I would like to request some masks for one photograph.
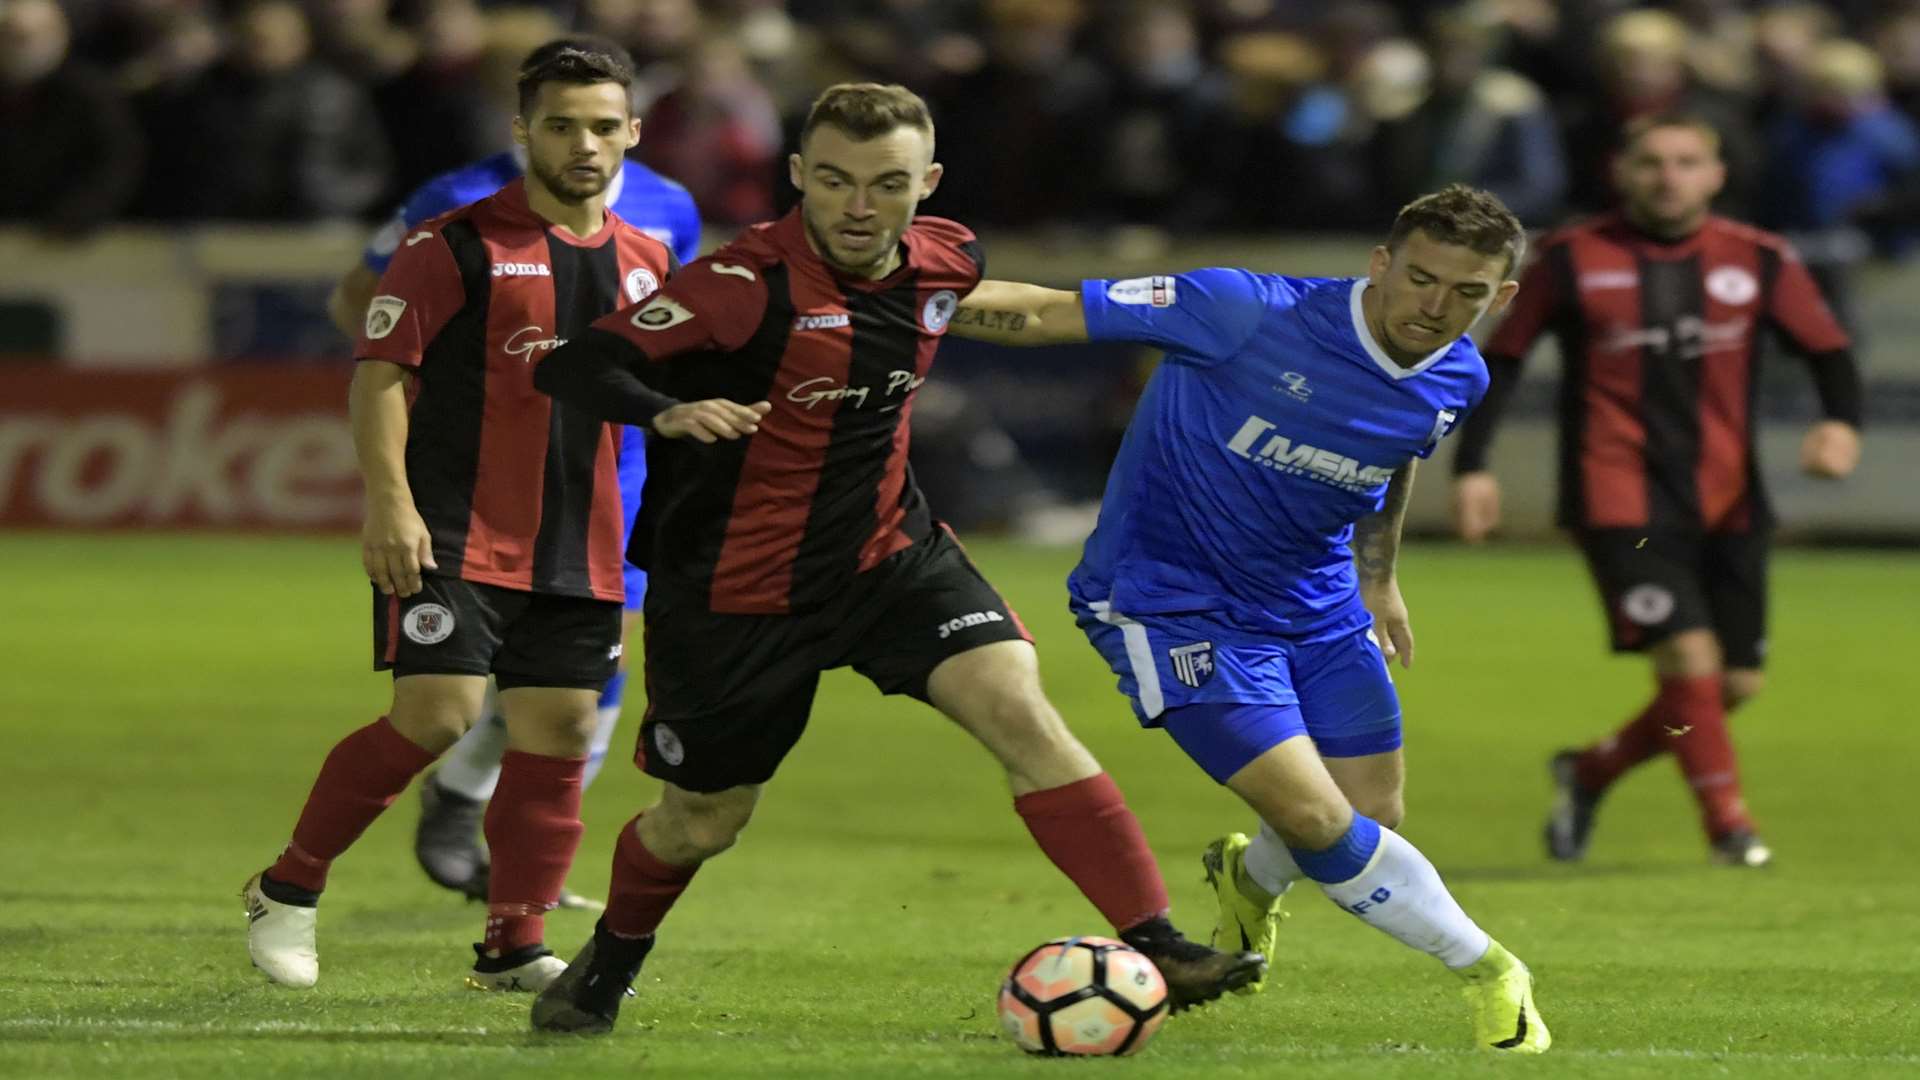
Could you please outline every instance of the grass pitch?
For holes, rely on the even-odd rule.
[[[705,869],[671,918],[616,1035],[594,1042],[530,1036],[526,999],[460,989],[483,913],[432,887],[411,863],[412,791],[337,865],[321,916],[322,982],[314,992],[280,991],[247,965],[237,887],[278,852],[326,748],[384,707],[387,678],[368,672],[368,601],[352,541],[0,535],[6,586],[0,605],[0,834],[6,871],[0,882],[0,1076],[344,1077],[542,1075],[564,1078],[787,1076],[1445,1077],[1501,1069],[1544,1077],[1920,1075],[1920,867],[1916,867],[1914,678],[1920,562],[1910,555],[1788,553],[1777,561],[1772,688],[1737,719],[1749,796],[1779,864],[1761,874],[1711,868],[1673,765],[1653,764],[1610,797],[1588,865],[1549,865],[1540,850],[1548,752],[1616,726],[1648,693],[1643,665],[1602,655],[1600,621],[1581,569],[1566,550],[1411,549],[1402,566],[1419,642],[1415,670],[1402,674],[1411,767],[1407,834],[1433,858],[1470,912],[1533,966],[1556,1047],[1544,1060],[1489,1063],[1473,1053],[1453,978],[1301,888],[1290,902],[1274,989],[1173,1020],[1140,1058],[1099,1063],[1028,1060],[995,1033],[992,993],[1005,966],[1040,939],[1106,928],[1027,839],[990,760],[930,711],[841,673],[826,680],[812,726],[737,848]],[[1182,925],[1203,936],[1212,914],[1196,856],[1208,838],[1249,820],[1158,732],[1141,733],[1063,608],[1068,551],[977,544],[974,553],[1036,632],[1052,697],[1128,793],[1164,863]],[[589,795],[575,889],[603,893],[613,830],[652,793],[647,779],[616,761]],[[551,945],[568,956],[590,931],[591,917],[560,911],[549,920]]]

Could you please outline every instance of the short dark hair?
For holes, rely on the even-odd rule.
[[[1483,255],[1507,255],[1506,274],[1511,275],[1525,254],[1526,236],[1524,227],[1511,211],[1491,193],[1462,184],[1452,184],[1439,191],[1416,198],[1401,209],[1395,219],[1387,241],[1388,250],[1396,250],[1410,234],[1417,230],[1440,242],[1467,247]]]
[[[529,114],[541,86],[552,81],[584,86],[610,82],[630,91],[634,76],[633,62],[627,51],[608,39],[586,36],[574,36],[554,40],[537,47],[522,62],[518,77],[518,107],[523,118]]]
[[[882,136],[900,127],[911,127],[925,132],[931,140],[935,130],[930,111],[924,100],[912,91],[898,84],[843,83],[828,87],[813,102],[799,136],[802,146],[816,128],[825,125],[833,126],[859,142]]]
[[[1717,156],[1721,148],[1721,136],[1719,131],[1712,123],[1695,114],[1679,112],[1667,112],[1637,117],[1623,127],[1619,153],[1625,153],[1647,134],[1656,130],[1675,128],[1692,130],[1702,135],[1712,152]]]

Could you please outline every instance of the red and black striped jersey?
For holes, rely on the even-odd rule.
[[[594,340],[609,347],[649,385],[682,400],[721,398],[773,405],[755,435],[708,446],[689,439],[649,439],[647,496],[634,530],[629,559],[650,571],[650,588],[704,597],[714,613],[777,614],[814,609],[857,575],[929,534],[932,519],[908,465],[910,421],[916,397],[958,301],[978,284],[985,264],[972,232],[951,221],[921,216],[905,231],[903,265],[883,280],[840,275],[812,251],[798,209],[778,221],[755,227],[708,257],[691,264],[651,300],[595,322]]]
[[[1711,216],[1697,232],[1675,243],[1656,240],[1613,213],[1549,234],[1525,273],[1509,314],[1483,349],[1491,365],[1523,358],[1542,334],[1556,334],[1565,370],[1560,390],[1560,525],[1575,528],[1643,527],[1742,531],[1766,524],[1770,515],[1756,462],[1754,410],[1759,345],[1767,333],[1778,333],[1800,354],[1850,364],[1848,336],[1836,320],[1807,270],[1783,238],[1728,219]]]
[[[615,308],[650,296],[674,267],[670,250],[609,212],[601,231],[584,239],[551,225],[528,206],[523,180],[516,180],[492,196],[423,223],[404,237],[371,302],[356,357],[393,363],[413,370],[405,466],[414,501],[431,534],[437,573],[492,585],[543,593],[622,600],[622,518],[617,476],[618,428],[543,395],[532,387],[533,370],[544,356]]]

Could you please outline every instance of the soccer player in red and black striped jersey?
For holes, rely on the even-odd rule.
[[[1811,365],[1823,415],[1802,444],[1802,466],[1814,476],[1842,478],[1858,463],[1861,390],[1850,343],[1791,247],[1781,238],[1708,213],[1709,203],[1726,178],[1714,129],[1696,119],[1670,115],[1635,122],[1614,165],[1623,210],[1576,224],[1545,238],[1505,321],[1484,349],[1493,382],[1486,402],[1463,427],[1455,464],[1455,514],[1463,538],[1479,541],[1499,522],[1499,488],[1485,461],[1494,426],[1526,354],[1544,333],[1558,336],[1562,361],[1559,520],[1582,546],[1603,600],[1615,650],[1648,653],[1658,689],[1650,705],[1612,736],[1551,761],[1559,798],[1547,825],[1547,849],[1558,860],[1583,857],[1600,796],[1628,770],[1671,749],[1696,797],[1716,860],[1759,867],[1772,857],[1756,833],[1740,788],[1726,714],[1760,690],[1765,646],[1766,572],[1772,521],[1755,454],[1757,364],[1763,338],[1775,334]]]
[[[803,732],[821,671],[851,665],[883,690],[929,702],[978,739],[1007,770],[1016,809],[1043,850],[1130,943],[1161,965],[1178,1009],[1255,980],[1266,966],[1258,953],[1222,954],[1184,939],[1169,922],[1167,893],[1138,824],[1112,781],[1066,727],[1040,690],[1035,652],[1021,622],[932,515],[908,468],[909,423],[919,390],[958,302],[980,281],[983,259],[972,232],[951,221],[913,216],[940,178],[926,104],[900,86],[833,86],[814,103],[790,168],[802,206],[691,265],[654,299],[601,320],[541,365],[534,385],[613,422],[630,420],[652,391],[773,403],[757,435],[719,447],[650,443],[648,491],[629,557],[650,570],[645,632],[649,711],[641,730],[639,765],[664,783],[661,798],[620,831],[607,910],[588,947],[534,1005],[537,1029],[606,1032],[665,915],[705,859],[724,851],[747,822],[761,788]]]
[[[424,223],[404,239],[368,308],[351,395],[352,425],[366,492],[363,563],[372,582],[375,666],[395,675],[391,709],[332,748],[279,861],[246,883],[249,951],[257,967],[281,984],[305,988],[318,979],[314,913],[331,864],[419,773],[479,719],[488,675],[498,682],[511,748],[483,825],[493,856],[487,924],[469,984],[482,989],[539,990],[565,967],[543,944],[543,914],[554,907],[578,841],[581,780],[601,689],[617,669],[621,639],[623,517],[616,472],[619,432],[599,418],[535,392],[532,373],[543,357],[619,305],[648,295],[672,268],[667,248],[606,211],[606,187],[638,133],[627,101],[632,72],[619,57],[587,47],[563,49],[522,73],[515,137],[528,151],[527,175],[487,198]],[[746,435],[767,407],[712,401],[682,404],[662,394],[636,394],[628,419],[665,437],[709,441]]]

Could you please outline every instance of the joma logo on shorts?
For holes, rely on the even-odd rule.
[[[1005,621],[1005,617],[995,610],[971,613],[952,619],[938,626],[938,637],[944,640],[956,632],[983,625]]]

